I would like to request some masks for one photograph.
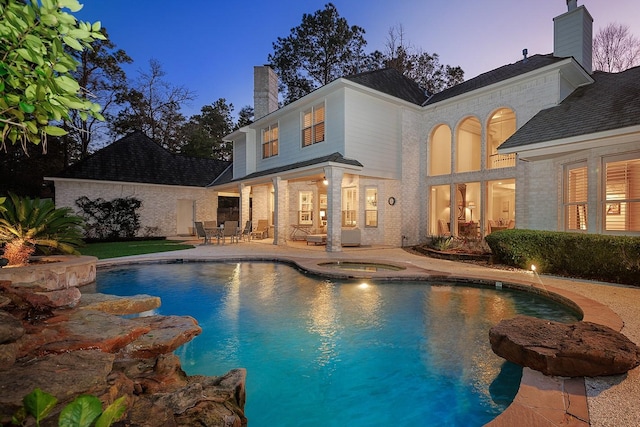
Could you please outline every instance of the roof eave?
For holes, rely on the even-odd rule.
[[[358,172],[362,170],[363,166],[348,164],[340,162],[328,161],[284,171],[269,173],[251,178],[239,178],[226,183],[217,185],[213,182],[209,188],[213,188],[217,191],[222,191],[237,190],[239,184],[250,185],[263,185],[272,182],[273,178],[279,177],[285,180],[292,180],[304,178],[315,174],[324,173],[324,167],[338,167],[350,172]]]
[[[565,138],[534,143],[521,146],[507,147],[498,147],[498,154],[510,154],[517,153],[519,158],[523,160],[537,160],[565,155],[573,152],[602,147],[604,141],[607,144],[622,144],[637,141],[640,134],[640,125],[609,130],[600,132],[573,136]]]
[[[572,63],[584,73],[584,77],[589,79],[581,85],[586,84],[593,81],[592,77],[571,57],[557,62],[508,78],[477,89],[468,91],[456,96],[451,97],[431,104],[426,104],[423,109],[427,110],[434,108],[439,108],[445,105],[458,103],[466,99],[476,97],[486,93],[495,91],[497,87],[502,86],[514,85],[524,80],[531,79],[554,70],[560,70]]]

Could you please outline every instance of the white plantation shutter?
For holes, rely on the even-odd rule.
[[[311,110],[303,113],[303,120],[302,141],[302,145],[307,146],[312,144],[312,114]]]
[[[605,201],[604,205],[605,227],[605,231],[640,231],[640,159],[631,159],[605,163]]]
[[[587,230],[587,211],[588,189],[588,183],[587,166],[573,167],[567,171],[565,198],[566,229],[572,231]]]

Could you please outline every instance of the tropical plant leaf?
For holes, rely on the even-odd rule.
[[[126,396],[121,396],[106,408],[104,411],[96,421],[95,427],[108,427],[120,418],[126,409]]]
[[[23,398],[23,403],[27,413],[31,415],[36,419],[36,423],[39,425],[40,421],[44,419],[51,411],[57,403],[57,398],[50,394],[42,391],[40,388],[37,388]]]
[[[102,403],[97,397],[89,395],[83,395],[78,397],[61,411],[58,423],[59,427],[89,427],[93,422],[102,412]]]

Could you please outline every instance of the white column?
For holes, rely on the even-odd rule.
[[[275,221],[274,228],[274,245],[285,245],[286,243],[288,224],[288,214],[289,210],[288,201],[288,180],[282,180],[280,177],[272,178],[274,189],[274,201],[275,199],[274,214]]]
[[[239,226],[243,229],[246,222],[250,220],[250,200],[251,186],[247,186],[241,183],[239,186],[240,201],[239,206],[240,210],[239,215]]]
[[[342,193],[342,181],[344,173],[343,169],[334,167],[326,167],[324,170],[325,176],[328,181],[327,196],[327,237],[326,252],[342,252],[341,240],[342,218],[342,203],[341,199]]]

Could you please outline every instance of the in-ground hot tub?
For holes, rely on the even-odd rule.
[[[336,261],[334,262],[327,262],[319,263],[318,266],[323,267],[341,270],[373,272],[384,271],[397,271],[404,270],[405,267],[384,263],[367,262],[347,261]]]

